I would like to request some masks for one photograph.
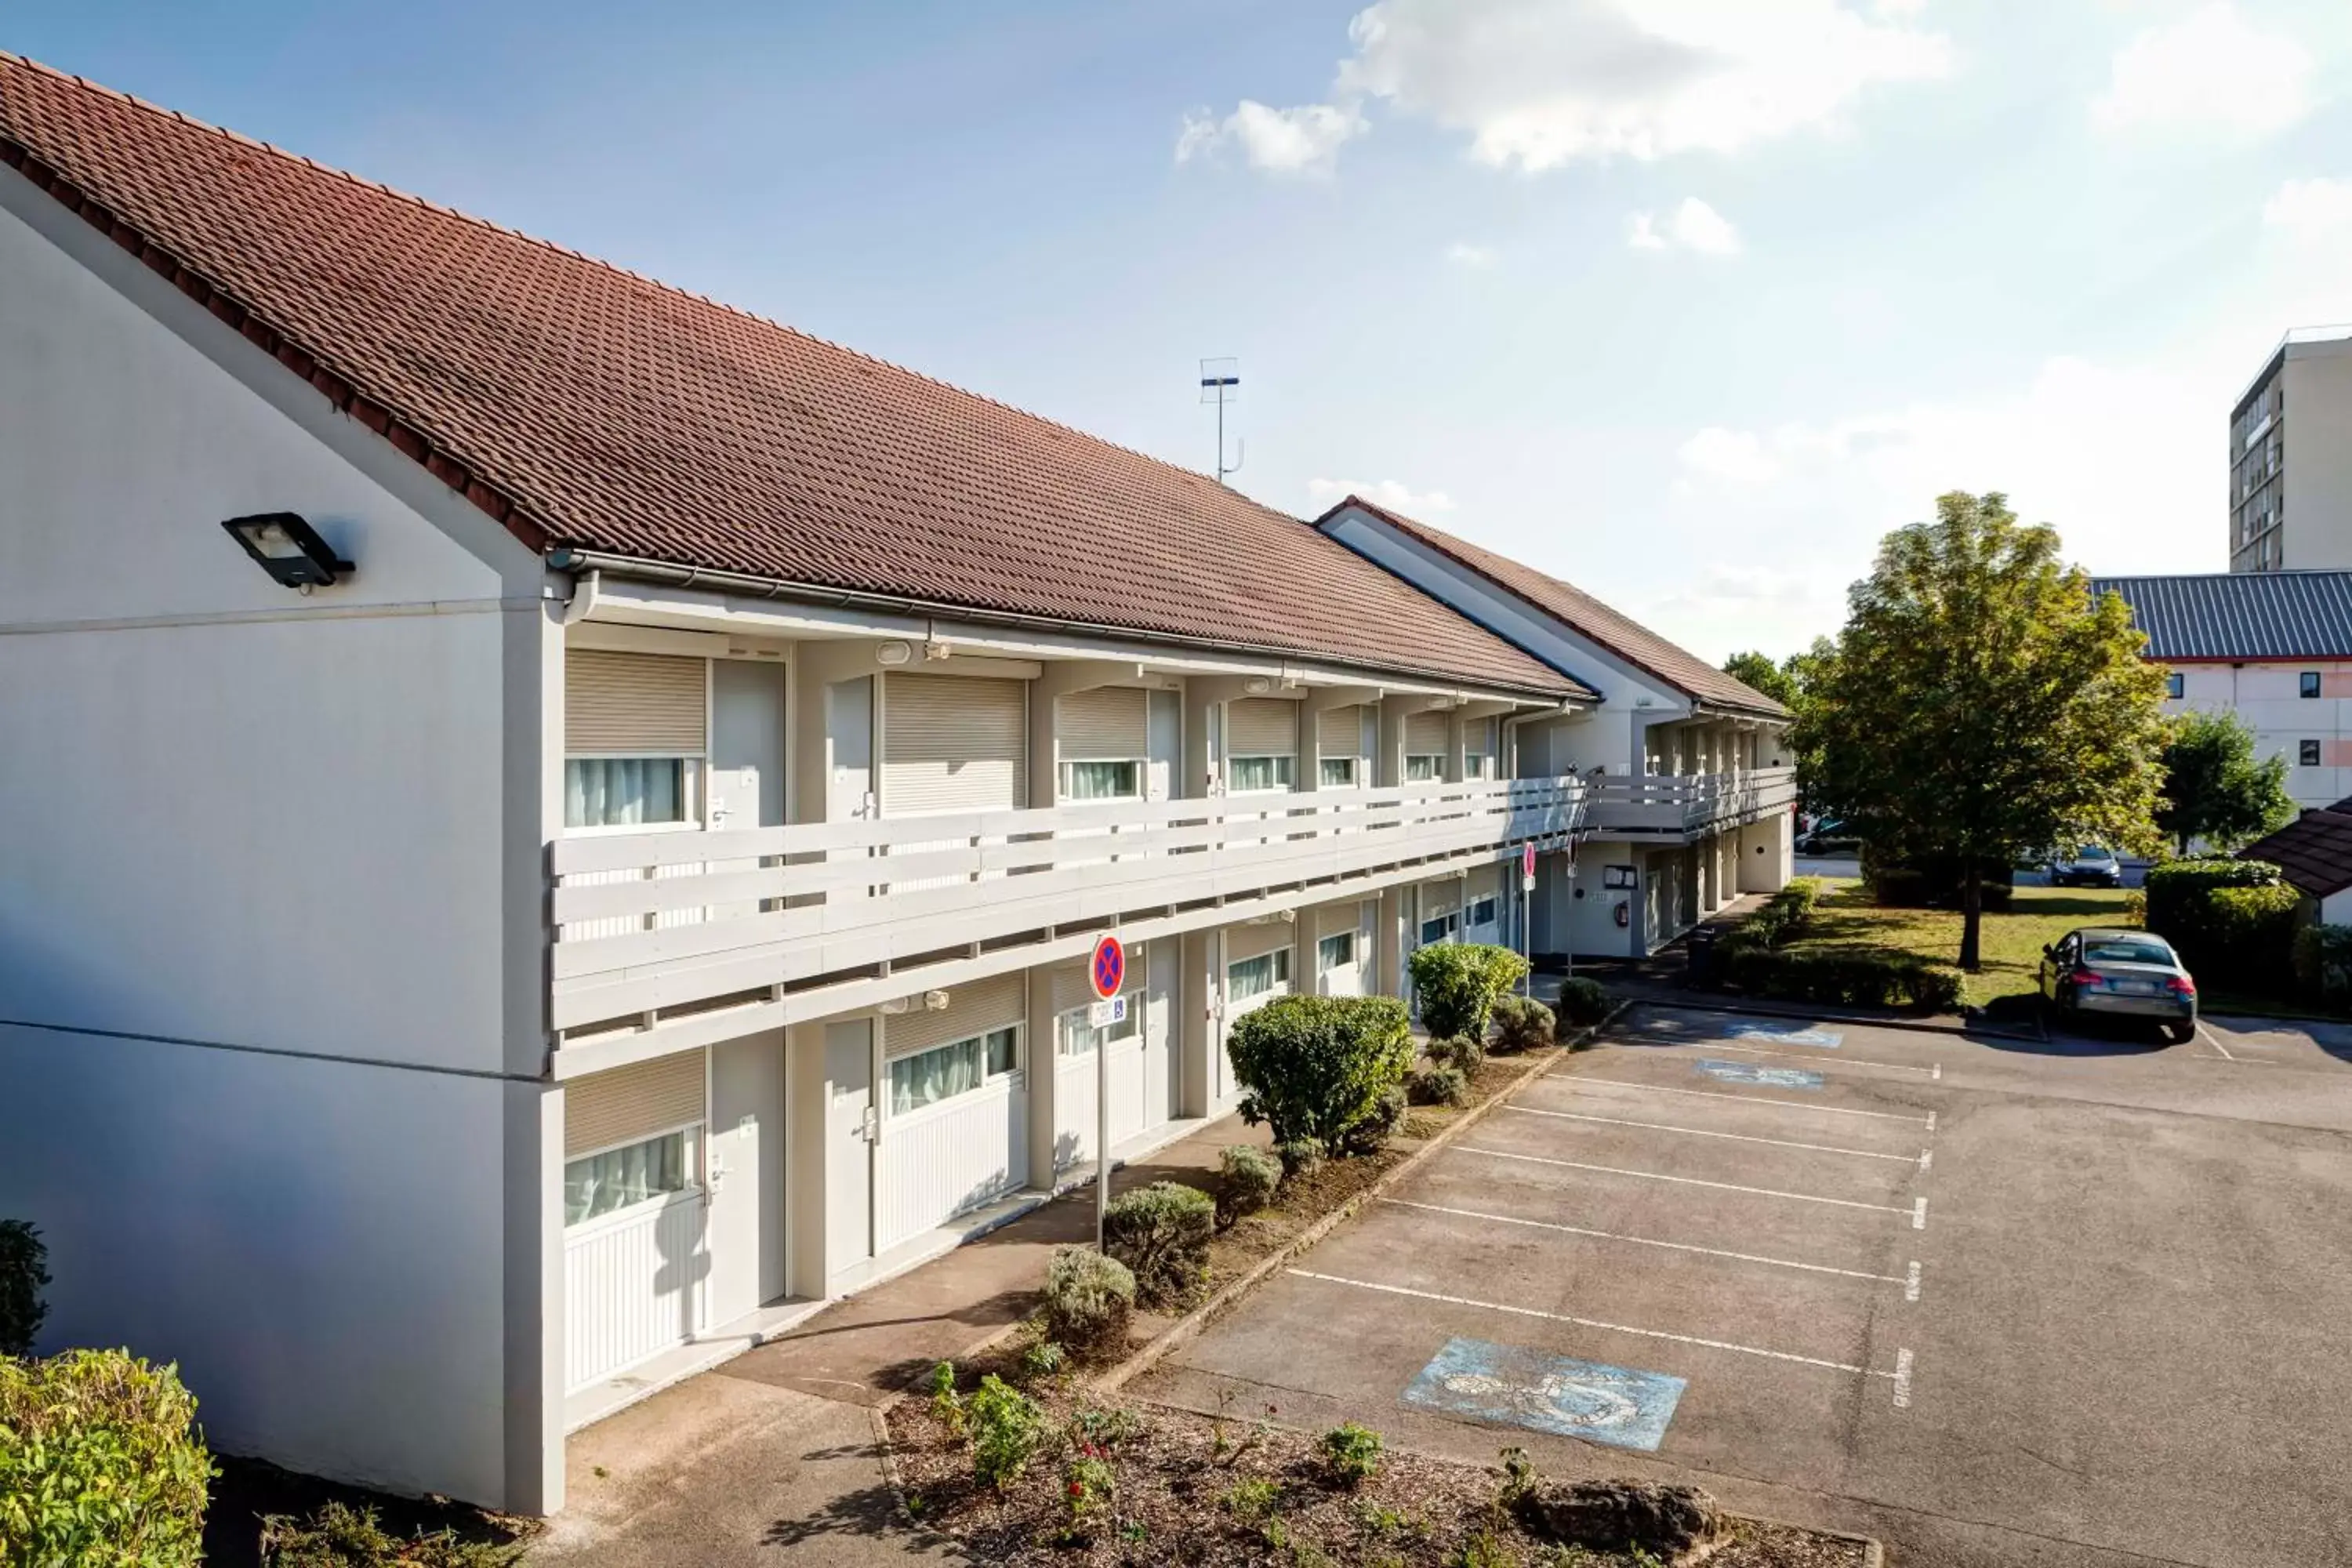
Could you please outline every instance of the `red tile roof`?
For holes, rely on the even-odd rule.
[[[2312,898],[2324,898],[2352,886],[2352,815],[2346,815],[2344,807],[2352,802],[2341,802],[2328,808],[2306,811],[2295,821],[2240,850],[2239,858],[2278,864],[2287,882]]]
[[[1512,593],[1575,631],[1702,703],[1777,717],[1788,717],[1786,707],[1633,621],[1569,584],[1372,502],[1352,495],[1325,513],[1318,527],[1350,506],[1370,513]]]
[[[0,154],[539,548],[570,547],[811,585],[1190,638],[1514,690],[1568,695],[1573,683],[1297,521],[1191,472],[750,315],[0,53]]]

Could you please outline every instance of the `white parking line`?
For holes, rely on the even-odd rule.
[[[1771,1098],[1690,1089],[1579,1075],[1560,1078],[1551,1080],[1570,1088],[1584,1085],[1612,1087],[1647,1092],[1727,1100],[1748,1104],[1767,1105],[1825,1114],[1837,1114],[1903,1121],[1924,1125],[1932,1130],[1935,1124],[1934,1111],[1923,1116],[1813,1104]]]
[[[1516,1216],[1391,1198],[1381,1198],[1385,1204],[1449,1215],[1559,1232],[1573,1235],[1773,1267],[1877,1282],[1905,1284],[1906,1301],[1918,1300],[1919,1265],[1914,1262],[1906,1277],[1883,1276],[1864,1271],[1685,1244]]]
[[[1917,1165],[1920,1156],[1816,1144],[1612,1118],[1600,1117],[1507,1104],[1503,1109],[1515,1112],[1571,1121],[1756,1143],[1802,1151],[1829,1152]]]
[[[1293,1268],[1287,1272],[1298,1278],[1419,1300],[1567,1323],[1578,1326],[1819,1367],[1860,1376],[1897,1379],[1897,1401],[1907,1405],[1910,1352],[1899,1351],[1895,1371],[1891,1373],[1803,1355],[1700,1337],[1586,1319],[1571,1315]]]
[[[1806,1061],[1835,1068],[1841,1066],[1868,1067],[1921,1074],[1932,1079],[1940,1076],[1940,1064],[1923,1067],[1843,1056],[1828,1056],[1820,1051],[1808,1052],[1782,1051],[1740,1046],[1720,1041],[1668,1042],[1667,1048],[1732,1052]]]
[[[1926,1199],[1920,1198],[1915,1205],[1894,1205],[1724,1183],[1465,1146],[1456,1146],[1456,1152],[1684,1184],[1845,1207],[1914,1215],[1914,1229],[1924,1228]]]
[[[2223,1047],[2219,1039],[2205,1025],[2200,1018],[2197,1025],[2197,1032],[2221,1055],[2224,1059],[2234,1061],[2238,1059]]]

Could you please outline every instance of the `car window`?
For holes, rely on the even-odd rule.
[[[2094,844],[2081,846],[2077,853],[2079,858],[2089,859],[2106,858],[2107,851],[2101,846]]]
[[[2103,938],[2089,943],[2085,955],[2086,961],[2094,963],[2143,963],[2170,966],[2175,962],[2173,953],[2163,944],[2144,940],[2128,938]]]

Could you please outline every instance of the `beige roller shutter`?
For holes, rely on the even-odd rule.
[[[1295,755],[1297,750],[1297,702],[1274,699],[1242,699],[1229,704],[1227,722],[1228,752],[1232,756]]]
[[[1420,913],[1422,919],[1426,920],[1460,908],[1462,904],[1462,885],[1457,879],[1450,879],[1423,884],[1420,892]]]
[[[1059,754],[1063,760],[1111,761],[1143,760],[1148,753],[1146,692],[1139,689],[1103,688],[1064,696],[1058,701],[1056,717]]]
[[[565,661],[566,751],[574,755],[700,755],[706,751],[707,659],[582,648],[568,653]]]
[[[1359,928],[1362,920],[1362,906],[1360,902],[1350,901],[1324,907],[1317,912],[1317,931],[1318,935],[1327,936],[1345,931],[1353,931]]]
[[[886,816],[967,810],[1016,809],[1026,806],[1026,732],[1024,684],[1019,680],[891,673],[884,679],[885,734],[882,808]]]
[[[704,1052],[690,1050],[573,1079],[565,1086],[565,1143],[567,1158],[625,1144],[704,1119]]]
[[[1318,735],[1319,754],[1324,757],[1360,756],[1363,745],[1362,707],[1359,705],[1325,710],[1318,716]]]
[[[893,1058],[985,1034],[998,1028],[1024,1022],[1027,1010],[1025,976],[1021,971],[950,988],[950,1006],[940,1011],[925,1010],[919,994],[905,1014],[885,1016],[882,1022],[887,1055]]]
[[[1229,928],[1226,933],[1226,960],[1229,963],[1294,945],[1296,933],[1294,926],[1287,922],[1276,921],[1264,924],[1253,924]]]
[[[1058,966],[1050,972],[1050,1008],[1056,1015],[1097,1001],[1089,981],[1087,963]],[[1127,948],[1127,968],[1120,993],[1130,996],[1145,989],[1145,952],[1140,943]]]
[[[1450,751],[1448,716],[1442,712],[1423,712],[1408,715],[1405,727],[1405,751],[1411,754],[1444,754]]]

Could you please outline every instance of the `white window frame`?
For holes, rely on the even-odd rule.
[[[1093,758],[1063,761],[1060,764],[1059,798],[1066,804],[1087,805],[1110,801],[1139,801],[1142,799],[1147,771],[1146,760],[1138,758],[1119,759]],[[1129,770],[1129,788],[1118,794],[1078,795],[1073,786],[1076,769],[1097,767],[1118,767]]]
[[[1353,929],[1332,933],[1320,938],[1317,944],[1317,973],[1319,977],[1339,969],[1353,966],[1358,961],[1357,952],[1359,932]],[[1335,962],[1327,955],[1333,943],[1345,943],[1345,956]]]
[[[1126,1018],[1118,1023],[1098,1027],[1088,1023],[1091,1003],[1061,1013],[1056,1019],[1057,1054],[1064,1059],[1089,1057],[1103,1045],[1113,1045],[1137,1037],[1141,1026],[1142,996],[1129,992]]]
[[[697,1119],[640,1136],[634,1136],[565,1157],[563,1183],[568,1208],[569,1165],[629,1148],[682,1135],[681,1166],[685,1178],[684,1185],[576,1222],[567,1220],[562,1228],[568,1237],[622,1224],[687,1196],[699,1194],[703,1187],[701,1164],[707,1142],[704,1121]]]
[[[1492,894],[1475,900],[1470,906],[1464,922],[1465,928],[1496,924],[1499,911],[1498,899]]]
[[[567,774],[572,763],[626,762],[673,762],[681,765],[680,799],[683,816],[676,821],[572,826],[567,821],[562,830],[564,837],[584,837],[664,832],[698,831],[703,828],[703,783],[706,757],[701,753],[656,752],[568,752],[563,759]],[[568,817],[569,781],[567,775],[561,786],[566,799]]]
[[[1226,765],[1227,793],[1233,795],[1286,793],[1294,789],[1296,764],[1296,754],[1253,754],[1228,758]],[[1275,783],[1243,787],[1237,781],[1236,776],[1244,764],[1257,763],[1274,763]]]
[[[881,1096],[885,1119],[915,1118],[957,1104],[971,1095],[994,1088],[1000,1083],[1021,1074],[1024,1066],[1024,1026],[1018,1022],[999,1026],[933,1046],[887,1057],[883,1067]],[[960,1048],[976,1044],[981,1047],[982,1070],[981,1080],[965,1090],[900,1110],[896,1106],[890,1074],[898,1063],[913,1060],[933,1053]],[[1001,1070],[992,1068],[988,1062],[987,1043],[992,1037],[1008,1033],[1013,1037],[1011,1065]]]
[[[1353,755],[1326,756],[1318,759],[1318,788],[1330,789],[1345,789],[1358,787],[1362,760]],[[1336,781],[1328,775],[1335,767],[1345,770],[1345,777]]]
[[[1421,935],[1420,946],[1426,947],[1459,941],[1463,926],[1463,911],[1458,908],[1420,921],[1419,929]],[[1433,937],[1429,934],[1433,927],[1438,928],[1440,933]]]
[[[1475,752],[1465,753],[1464,776],[1465,780],[1483,780],[1494,777],[1494,759],[1491,753]]]
[[[1404,759],[1404,782],[1442,782],[1444,777],[1446,757],[1443,753],[1407,753]]]
[[[1289,947],[1276,947],[1251,957],[1227,962],[1225,979],[1225,996],[1228,1003],[1254,1001],[1262,996],[1279,994],[1284,987],[1291,984]],[[1268,964],[1271,980],[1264,989],[1250,992],[1246,995],[1237,994],[1234,977],[1237,972],[1262,963]]]

